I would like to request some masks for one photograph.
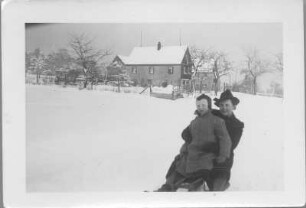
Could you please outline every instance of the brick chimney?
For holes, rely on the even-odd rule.
[[[157,50],[160,50],[162,46],[160,41],[159,43],[158,41],[157,46]]]

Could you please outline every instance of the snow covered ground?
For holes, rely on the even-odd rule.
[[[165,175],[168,168],[183,142],[180,136],[181,132],[194,117],[195,104],[193,97],[174,100],[167,100],[131,93],[117,93],[109,91],[81,90],[74,88],[64,88],[57,86],[34,86],[28,85],[26,89],[26,119],[27,139],[26,144],[27,190],[38,192],[113,191],[134,191],[153,190],[159,187],[165,180]],[[235,160],[232,175],[230,191],[256,191],[281,190],[283,186],[283,125],[282,120],[283,116],[282,99],[234,93],[241,101],[235,115],[246,124],[242,139],[235,153]]]

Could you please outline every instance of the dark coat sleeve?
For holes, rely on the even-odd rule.
[[[182,138],[185,142],[190,143],[192,140],[192,134],[191,136],[190,126],[187,126],[183,131],[181,135]]]
[[[216,119],[216,121],[214,127],[215,136],[218,138],[219,142],[219,156],[223,156],[227,158],[229,158],[230,157],[232,142],[226,127],[225,124],[224,120],[220,119]]]
[[[231,139],[232,143],[232,150],[233,150],[237,147],[239,143],[243,132],[244,124],[243,122],[237,121],[236,121],[233,126],[232,125],[229,129],[228,128]]]

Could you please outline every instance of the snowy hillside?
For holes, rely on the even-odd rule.
[[[165,180],[165,175],[168,168],[183,142],[180,136],[181,132],[194,117],[193,113],[195,109],[194,98],[179,99],[174,101],[161,99],[138,94],[80,90],[69,88],[38,86],[27,86],[26,98],[27,102],[26,110],[27,120],[27,153],[26,157],[27,173],[27,191],[50,191],[54,192],[77,191],[134,191],[153,190],[159,187]],[[278,98],[256,96],[234,93],[241,101],[235,115],[246,124],[241,142],[235,153],[235,161],[232,173],[231,187],[228,191],[281,190],[283,186],[282,182],[283,164],[282,99]]]

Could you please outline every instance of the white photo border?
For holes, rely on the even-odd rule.
[[[217,207],[232,206],[236,207],[253,206],[301,206],[305,204],[305,136],[304,105],[305,101],[304,86],[303,0],[170,0],[166,1],[158,0],[154,1],[146,0],[122,0],[112,1],[108,0],[98,1],[91,0],[85,1],[29,1],[13,0],[2,2],[2,35],[3,131],[3,195],[5,207],[18,206],[59,206],[94,207],[98,206],[143,207]],[[203,193],[141,193],[129,192],[117,193],[113,192],[101,193],[50,193],[30,194],[26,192],[25,142],[25,69],[25,23],[153,23],[159,23],[163,22],[180,23],[193,22],[214,23],[218,22],[227,23],[283,23],[284,73],[284,126],[285,130],[284,153],[284,191],[268,192],[225,192],[215,193],[211,192]]]

